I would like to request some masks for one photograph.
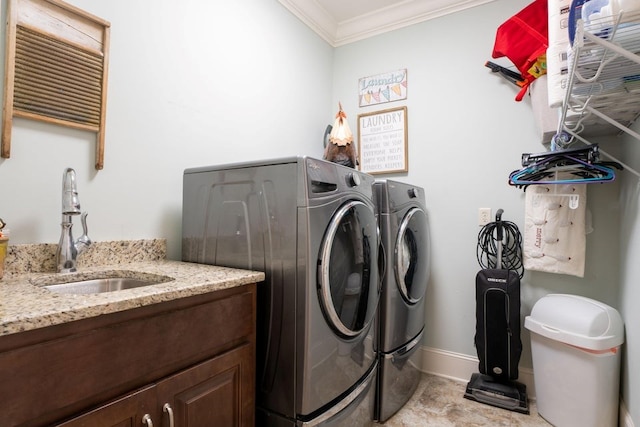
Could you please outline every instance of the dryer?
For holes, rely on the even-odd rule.
[[[307,157],[294,157],[264,161],[187,169],[184,173],[182,259],[186,261],[265,271],[266,280],[258,286],[257,312],[256,424],[262,426],[368,426],[373,423],[377,364],[375,348],[375,320],[380,289],[377,261],[379,238],[372,192],[373,178],[369,175],[332,163]]]
[[[376,419],[381,422],[386,421],[406,403],[415,391],[421,378],[419,345],[424,332],[425,318],[425,297],[430,271],[430,236],[424,189],[417,186],[391,180],[375,181],[374,187],[384,263],[382,270],[382,289],[379,313],[379,370],[376,403]]]

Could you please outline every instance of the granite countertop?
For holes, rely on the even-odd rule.
[[[114,263],[79,267],[78,272],[63,274],[46,271],[35,271],[15,272],[4,277],[0,283],[0,336],[54,325],[186,297],[263,281],[265,273],[223,267],[166,260],[161,250],[148,259],[141,257],[126,257],[119,259],[104,257]],[[51,291],[42,286],[49,284],[82,280],[105,276],[105,275],[143,278],[147,275],[162,276],[166,282],[135,288],[96,294],[65,294]],[[134,262],[122,262],[122,259],[142,259]],[[14,253],[15,260],[21,256]]]

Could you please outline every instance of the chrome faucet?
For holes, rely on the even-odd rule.
[[[71,168],[67,168],[64,172],[63,176],[62,203],[62,211],[61,234],[56,253],[56,257],[57,271],[63,273],[76,272],[77,256],[86,250],[92,243],[88,235],[86,220],[87,212],[81,213],[76,184],[75,170]],[[83,234],[74,243],[72,232],[73,216],[80,215],[83,229]]]

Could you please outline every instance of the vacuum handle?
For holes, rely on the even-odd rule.
[[[500,208],[496,213],[496,217],[497,235],[497,239],[501,242],[503,238],[503,231],[502,222],[501,218],[504,211],[504,210]]]

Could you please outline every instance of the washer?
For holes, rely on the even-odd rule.
[[[182,260],[186,261],[265,271],[266,280],[258,286],[256,424],[262,426],[368,426],[373,423],[377,366],[375,347],[375,322],[380,292],[378,261],[379,236],[372,192],[374,177],[343,166],[307,157],[295,157],[258,162],[187,169],[184,173]]]
[[[430,246],[429,225],[423,188],[417,186],[389,180],[374,182],[374,189],[380,229],[383,258],[382,279],[382,290],[379,314],[379,371],[376,402],[376,419],[381,422],[385,421],[401,408],[411,397],[418,385],[421,378],[419,345],[423,336],[425,321],[425,297],[430,271]]]

